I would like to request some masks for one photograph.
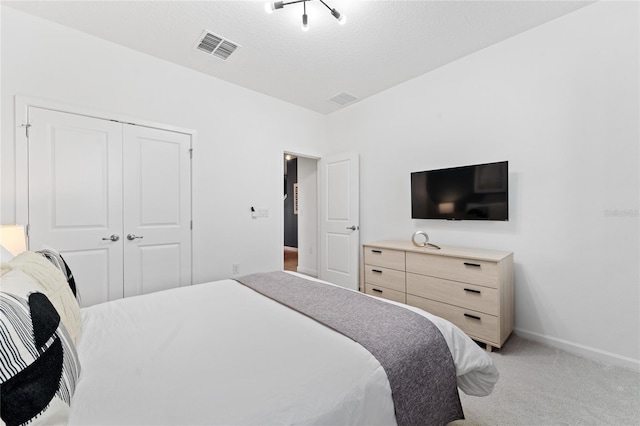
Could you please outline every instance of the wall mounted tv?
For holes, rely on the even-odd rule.
[[[412,219],[480,220],[505,221],[509,219],[508,198],[508,161],[415,172],[411,172],[411,187]]]

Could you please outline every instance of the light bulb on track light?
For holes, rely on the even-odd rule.
[[[331,8],[331,13],[338,21],[341,25],[344,25],[346,22],[346,15],[342,14],[334,8],[332,10]]]
[[[270,14],[274,12],[277,9],[281,9],[285,6],[297,3],[303,3],[303,7],[302,24],[301,26],[303,31],[308,31],[309,27],[308,20],[308,16],[306,12],[306,2],[312,0],[292,0],[287,2],[283,1],[277,1],[272,3],[270,2],[265,4],[265,11]],[[344,25],[346,22],[346,16],[335,9],[330,7],[324,0],[319,0],[330,12],[339,23],[339,24]]]
[[[276,9],[281,9],[285,6],[283,1],[278,1],[276,2],[269,2],[265,4],[265,11],[269,14],[273,13]]]

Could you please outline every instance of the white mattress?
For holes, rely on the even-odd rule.
[[[394,409],[386,374],[376,359],[360,345],[305,316],[260,295],[233,280],[224,280],[114,301],[82,309],[83,333],[77,349],[82,366],[82,375],[72,402],[69,424],[85,425],[98,424],[146,425],[179,424],[231,424],[254,425],[277,424],[345,424],[395,425]],[[444,320],[429,315],[443,333],[454,358],[461,388],[468,393],[479,395],[490,393],[498,376],[489,356],[457,328]]]

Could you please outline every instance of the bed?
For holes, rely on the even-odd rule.
[[[415,386],[411,379],[420,375],[407,369],[415,362],[403,362],[400,382],[390,373],[395,367],[386,367],[372,354],[381,349],[367,348],[339,330],[331,313],[328,326],[289,300],[281,300],[250,281],[268,277],[275,286],[300,286],[284,294],[299,294],[309,286],[357,304],[373,302],[384,310],[391,306],[393,316],[408,314],[433,324],[444,344],[454,372],[433,375],[433,382],[452,382],[458,405],[457,388],[470,395],[482,396],[490,394],[499,376],[488,354],[451,323],[413,307],[389,302],[296,274],[274,272],[267,274],[255,274],[235,280],[228,279],[107,302],[79,310],[80,324],[64,327],[73,313],[62,315],[56,335],[69,346],[64,363],[68,370],[77,370],[76,381],[64,378],[60,381],[71,395],[65,412],[65,400],[58,395],[34,421],[49,424],[48,419],[58,419],[71,425],[195,425],[199,424],[234,425],[300,424],[305,425],[347,425],[444,424],[462,417],[438,391],[431,390],[415,401],[405,397],[398,399],[398,385]],[[300,299],[322,315],[338,304],[318,292]],[[431,358],[408,345],[407,352],[426,368],[433,368]],[[9,281],[9,291],[25,278],[3,275],[2,293]],[[426,398],[430,400],[429,413],[414,412],[414,405],[420,405]],[[362,315],[354,313],[347,323],[358,333],[363,328],[352,324]],[[377,329],[385,325],[380,321],[368,321]],[[394,353],[399,343],[393,343],[389,349]],[[50,409],[62,412],[47,417]],[[33,282],[26,293],[34,293]],[[19,276],[17,268],[10,273]]]

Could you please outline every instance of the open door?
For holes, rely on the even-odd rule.
[[[319,278],[354,290],[358,290],[359,252],[359,156],[355,153],[344,153],[320,159],[319,165],[320,216],[319,261]]]

